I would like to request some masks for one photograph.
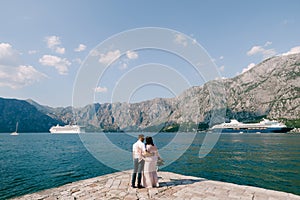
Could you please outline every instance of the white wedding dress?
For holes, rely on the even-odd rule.
[[[144,166],[143,181],[143,185],[145,188],[158,187],[159,185],[158,181],[157,168],[157,162],[159,155],[156,146],[148,145],[146,145],[146,151],[151,154],[152,152],[153,156],[148,156],[144,158],[145,162]]]

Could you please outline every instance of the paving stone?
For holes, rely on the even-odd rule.
[[[243,190],[234,189],[233,190],[229,190],[227,194],[228,194],[228,197],[233,199],[234,198],[238,199],[243,196],[243,195],[245,191],[242,189]]]
[[[108,188],[112,186],[113,182],[113,179],[108,179],[105,186],[106,187]]]
[[[125,196],[124,199],[125,200],[137,200],[138,199],[137,196],[133,195],[127,195],[129,196]]]
[[[121,182],[121,180],[117,180],[119,179],[115,180],[114,180],[111,187],[113,189],[117,189],[119,186]]]
[[[154,198],[157,193],[158,195],[158,189],[156,188],[151,188],[148,190],[149,196],[150,198]]]
[[[135,200],[152,199],[157,200],[176,199],[185,200],[183,199],[194,200],[203,199],[207,200],[222,199],[229,199],[250,200],[254,199],[273,200],[281,199],[294,200],[300,200],[300,196],[289,193],[263,189],[255,187],[238,185],[231,183],[226,183],[218,181],[212,181],[201,178],[186,176],[169,172],[158,172],[160,187],[156,188],[143,189],[131,188],[130,183],[131,175],[132,171],[125,171],[80,181],[72,183],[56,188],[49,189],[15,198],[21,200],[54,200],[58,199],[65,200],[71,200],[116,199]]]
[[[140,189],[139,191],[138,189],[137,197],[140,199],[149,199],[148,192],[148,190],[146,189]]]
[[[289,193],[288,195],[288,199],[293,200],[300,200],[300,196],[299,196],[292,194]]]
[[[192,200],[202,200],[204,198],[200,196],[195,196],[190,199]]]
[[[57,200],[57,198],[52,196],[48,196],[50,197],[47,197],[43,200]]]

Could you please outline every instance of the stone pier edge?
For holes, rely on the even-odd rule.
[[[13,199],[20,200],[75,200],[79,199],[82,200],[115,199],[134,200],[153,199],[166,200],[172,199],[181,200],[186,199],[190,200],[205,199],[230,199],[253,200],[261,199],[264,200],[300,200],[300,196],[294,194],[278,191],[265,189],[251,186],[239,185],[236,184],[209,180],[202,178],[182,175],[170,172],[162,171],[158,171],[160,187],[156,188],[147,188],[139,189],[130,187],[131,170],[128,171],[118,172],[71,183],[55,188],[45,190],[15,198]]]

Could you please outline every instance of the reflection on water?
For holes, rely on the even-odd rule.
[[[179,159],[162,169],[182,174],[202,177],[210,179],[260,187],[294,193],[300,195],[300,135],[282,134],[232,134],[222,135],[211,152],[203,158],[199,158],[199,151],[206,134],[201,133],[196,135],[193,142],[187,150]],[[93,157],[86,149],[78,135],[23,134],[13,138],[7,134],[0,134],[0,181],[0,200],[48,188],[54,187],[79,180],[111,173],[117,171],[106,166]],[[132,133],[128,135],[124,133],[106,133],[108,140],[126,153],[107,155],[111,160],[121,166],[131,166],[131,156],[130,151],[138,133]],[[175,136],[174,133],[144,134],[152,135],[155,143],[160,149],[168,147],[168,151],[164,152],[162,156],[166,161],[171,160],[174,154],[183,150],[193,136],[187,133],[181,135],[181,142],[176,142],[168,146]],[[104,139],[97,133],[88,136],[101,155]]]
[[[196,159],[195,154],[202,142],[204,136],[200,134],[194,142],[195,146],[193,146],[175,163],[171,166],[166,169],[179,172],[176,166],[185,163],[187,172],[186,174],[217,180],[255,186],[284,191],[300,194],[300,135],[278,134],[271,135],[265,134],[242,134],[229,134],[221,136],[217,144],[209,155],[202,159]]]

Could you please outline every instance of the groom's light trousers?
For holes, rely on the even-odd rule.
[[[142,174],[144,167],[144,165],[145,161],[143,160],[142,159],[139,163],[139,159],[137,158],[133,160],[134,170],[133,168],[132,181],[132,186],[135,186],[136,178],[136,176],[138,176],[137,179],[138,177],[137,186],[140,187],[141,185]]]

